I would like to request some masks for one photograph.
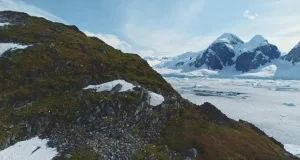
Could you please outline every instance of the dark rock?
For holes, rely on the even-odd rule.
[[[73,156],[70,154],[66,154],[65,153],[64,158],[69,159]]]
[[[177,67],[184,65],[184,62],[179,62],[174,65]]]
[[[237,71],[247,72],[253,69],[257,69],[257,68],[266,64],[267,63],[271,62],[272,60],[277,59],[279,58],[281,53],[275,45],[270,44],[268,45],[260,46],[253,51],[251,52],[247,52],[243,53],[239,56],[237,58],[235,67]]]
[[[114,110],[111,106],[106,106],[106,115],[109,116],[114,116],[115,115]]]
[[[225,43],[217,43],[212,45],[203,53],[204,54],[200,57],[197,57],[195,62],[194,63],[195,67],[201,67],[205,64],[208,69],[216,70],[220,70],[223,69],[224,66],[231,66],[235,63],[234,62],[232,59],[235,55],[234,51],[228,47]]]
[[[198,153],[197,154],[197,149],[193,148],[189,149],[185,151],[184,152],[183,154],[184,156],[192,159],[197,157]]]
[[[112,88],[110,92],[112,93],[116,93],[120,91],[121,91],[121,90],[123,86],[122,84],[118,84]]]
[[[299,61],[300,63],[300,41],[288,54],[282,57],[282,59],[286,60],[293,63],[294,64],[298,63]]]

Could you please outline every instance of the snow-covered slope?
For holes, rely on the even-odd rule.
[[[226,43],[231,45],[234,46],[245,43],[240,39],[240,38],[235,35],[231,33],[224,33],[213,42],[212,45],[214,44],[221,43]]]
[[[167,59],[158,64],[153,67],[156,68],[160,68],[175,69],[179,69],[190,70],[194,67],[191,67],[191,63],[195,61],[198,56],[202,55],[203,51],[199,51],[201,52],[187,52],[180,55],[176,56],[172,58]]]
[[[31,139],[19,142],[14,145],[9,147],[4,150],[0,151],[0,160],[51,160],[58,154],[56,150],[56,148],[51,148],[47,146],[48,141],[44,139],[40,139],[37,137]]]

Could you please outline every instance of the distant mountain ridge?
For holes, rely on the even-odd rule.
[[[173,58],[153,66],[157,68],[181,69],[186,71],[199,69],[204,68],[215,71],[219,71],[225,68],[232,67],[236,71],[245,73],[250,71],[255,70],[268,64],[278,59],[283,60],[290,62],[294,65],[300,61],[300,41],[286,56],[281,56],[281,53],[276,45],[269,43],[267,39],[261,35],[255,35],[249,42],[245,42],[235,35],[230,33],[224,33],[208,46],[208,48],[203,51],[197,52],[187,52],[190,53],[194,53],[191,59],[187,59],[186,56],[187,53],[173,57]]]

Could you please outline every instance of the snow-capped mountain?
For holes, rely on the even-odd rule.
[[[300,63],[300,41],[288,54],[282,57],[282,59],[286,60],[293,63],[294,64],[298,63],[299,61]]]
[[[197,57],[195,62],[192,64],[197,68],[201,67],[204,65],[209,69],[216,70],[220,70],[225,66],[232,66],[234,63],[234,57],[236,56],[235,49],[238,46],[240,46],[245,43],[241,40],[241,39],[234,35],[229,33],[225,33],[214,41],[204,52],[203,55]]]
[[[238,55],[238,56],[235,63],[236,63],[235,67],[237,71],[247,72],[253,69],[256,69],[270,62],[275,59],[279,58],[281,54],[277,47],[277,46],[274,45],[269,43],[264,37],[260,35],[256,35],[248,42],[238,47],[235,53]],[[241,53],[239,55],[238,51],[239,52]]]
[[[205,51],[201,57],[199,56],[194,63],[195,67],[199,68],[205,65],[208,69],[217,70],[221,70],[227,66],[231,66],[235,65],[236,70],[239,71],[246,72],[264,65],[272,60],[280,57],[280,53],[278,49],[275,45],[270,44],[263,36],[259,35],[254,36],[250,41],[245,43],[239,38],[235,35],[229,33],[225,33],[211,44]]]
[[[177,56],[162,63],[157,64],[153,67],[160,68],[178,69],[191,70],[201,68],[206,68],[212,70],[221,70],[225,67],[231,66],[237,71],[247,72],[251,70],[256,69],[280,57],[280,52],[276,46],[269,43],[267,39],[260,35],[254,36],[249,42],[245,42],[235,35],[230,33],[225,33],[212,42],[211,44],[206,50],[198,52],[190,52]]]

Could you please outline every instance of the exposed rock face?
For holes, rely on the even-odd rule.
[[[13,23],[0,29],[0,43],[6,42],[33,45],[22,50],[12,50],[0,58],[0,150],[22,140],[37,136],[49,139],[49,146],[56,147],[59,153],[56,159],[84,159],[88,160],[103,159],[176,159],[190,158],[208,160],[229,159],[267,159],[278,160],[295,158],[285,151],[282,146],[272,140],[267,136],[256,131],[248,124],[237,122],[229,118],[211,104],[207,103],[198,106],[184,99],[157,73],[146,62],[138,56],[133,54],[125,54],[109,46],[97,38],[88,37],[74,27],[48,21],[42,18],[32,17],[24,13],[10,12],[0,12],[1,23]],[[101,84],[118,79],[122,79],[139,86],[130,91],[124,92],[118,92],[123,88],[117,84],[111,91],[96,92],[95,90],[82,90],[89,85]],[[164,96],[164,102],[156,106],[148,105],[149,90]]]
[[[233,34],[225,33],[209,46],[207,50],[201,56],[197,57],[196,61],[194,63],[195,67],[200,67],[204,65],[208,68],[214,70],[221,70],[226,66],[232,66],[234,63],[235,52],[233,48],[238,45],[244,44],[244,42],[234,35]]]
[[[271,44],[267,44],[269,45],[265,45],[257,47],[257,48],[250,52],[245,52],[238,56],[236,61],[236,65],[235,67],[237,71],[247,72],[253,69],[256,69],[261,66],[265,65],[265,64],[270,62],[275,59],[277,59],[280,57],[280,53],[281,54],[276,46]]]
[[[298,63],[299,61],[300,63],[300,41],[288,54],[282,57],[282,59],[286,60],[293,63],[294,64]]]
[[[118,84],[112,88],[111,93],[115,93],[120,91],[122,89],[123,85],[122,84]]]

